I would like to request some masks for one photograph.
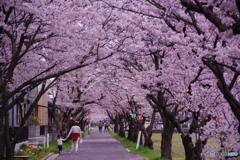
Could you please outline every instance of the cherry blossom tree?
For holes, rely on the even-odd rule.
[[[104,95],[100,93],[99,96],[95,91],[95,94],[91,93],[93,92],[94,85],[96,85],[96,82],[94,82],[96,77],[94,74],[93,70],[88,70],[92,67],[86,67],[80,71],[74,71],[68,74],[61,76],[55,90],[56,90],[58,94],[56,96],[56,105],[59,106],[59,110],[64,114],[62,121],[55,125],[62,127],[58,127],[59,132],[61,132],[63,136],[70,128],[72,124],[70,123],[74,117],[79,117],[74,121],[78,120],[82,129],[83,131],[85,126],[85,125],[87,121],[88,121],[90,117],[88,117],[89,111],[94,112],[91,110],[95,107],[89,107],[94,104],[98,104],[100,100],[104,98]]]
[[[219,81],[217,83],[220,90],[231,107],[232,110],[237,119],[239,120],[239,98],[236,91],[238,87],[237,88],[238,76],[238,59],[239,61],[238,52],[238,44],[237,44],[239,36],[239,5],[237,1],[206,2],[198,1],[181,1],[181,3],[185,8],[191,12],[196,13],[204,16],[208,21],[204,24],[212,24],[217,28],[213,28],[209,31],[216,31],[215,37],[213,37],[211,42],[209,41],[212,46],[207,47],[204,51],[206,55],[202,57],[202,61],[213,73]],[[201,27],[200,29],[205,33],[206,32],[205,28]]]

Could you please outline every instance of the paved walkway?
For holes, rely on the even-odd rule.
[[[97,129],[98,128],[93,128],[93,131],[92,131],[90,136],[88,136],[83,139],[83,143],[79,145],[78,153],[73,153],[69,154],[69,150],[64,150],[62,154],[57,157],[49,157],[47,160],[55,159],[60,160],[142,160],[143,158],[134,154],[128,152],[121,144],[121,143],[116,140],[106,133],[99,133]]]

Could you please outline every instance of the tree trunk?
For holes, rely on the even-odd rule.
[[[184,145],[185,155],[185,159],[188,160],[202,160],[202,154],[201,156],[202,150],[206,144],[207,143],[207,139],[206,139],[202,141],[201,139],[197,139],[197,141],[195,145],[195,148],[193,142],[192,143],[192,139],[189,135],[189,134],[184,135],[186,136],[181,136],[183,145]]]
[[[15,146],[9,146],[11,147],[6,147],[6,160],[13,160],[14,158],[14,150]]]
[[[164,123],[162,136],[161,147],[161,155],[162,159],[164,157],[168,159],[172,159],[171,151],[172,143],[172,137],[174,132],[174,128],[175,128],[173,124],[169,121],[165,122],[167,123]]]
[[[195,145],[194,150],[194,151],[196,155],[196,160],[202,160],[202,155],[201,154],[203,149],[207,142],[207,139],[203,140],[203,141],[200,139],[198,139]]]
[[[119,133],[119,119],[117,114],[115,117],[115,120],[113,117],[112,120],[114,124],[114,133]],[[124,136],[125,138],[125,135]]]
[[[119,128],[118,123],[115,123],[114,126],[114,133],[118,133],[119,132]]]
[[[152,137],[152,133],[153,125],[155,121],[155,116],[157,111],[155,110],[153,110],[153,111],[150,124],[146,129],[144,126],[146,117],[145,119],[144,117],[143,124],[141,124],[142,132],[143,130],[144,140],[145,138],[144,146],[149,148],[149,149],[153,150],[153,142],[151,138]]]
[[[149,149],[153,150],[153,142],[151,138],[152,136],[152,131],[148,132],[146,130],[147,134],[146,135],[148,136],[145,136],[145,133],[144,135],[145,143],[144,141],[144,146],[149,148]]]
[[[139,132],[140,131],[141,131],[139,127],[137,127],[137,128],[134,135],[134,142],[137,143]],[[143,144],[142,141],[142,132],[140,136],[140,140],[139,144],[142,145]]]
[[[129,124],[128,134],[127,139],[131,141],[134,141],[134,126],[131,124]]]
[[[138,134],[139,129],[138,128],[136,124],[132,123],[130,123],[129,126],[129,130],[127,139],[133,142],[137,142]]]
[[[119,129],[118,132],[119,130],[118,134],[121,138],[122,137],[126,138],[125,133],[124,124],[123,120],[123,116],[119,114],[118,113],[117,119],[119,120],[117,120],[119,128],[117,129]]]
[[[19,130],[15,136],[14,138],[13,136],[11,140],[10,138],[9,127],[9,117],[8,113],[1,113],[1,115],[6,115],[0,117],[0,149],[0,159],[3,159],[4,156],[6,156],[6,160],[13,160],[14,158],[14,151],[16,143],[15,140],[16,142],[15,137],[20,135],[22,128],[19,128]]]
[[[145,129],[144,124],[142,124],[141,129],[143,133],[144,137],[144,146],[149,148],[149,149],[153,150],[153,142],[151,138],[152,136],[152,129],[151,125],[146,128]]]
[[[139,130],[140,129],[136,129],[134,132],[133,139],[134,137],[133,142],[137,143],[138,136]]]
[[[5,114],[5,119],[4,123],[5,122],[4,126],[5,134],[4,136],[6,149],[6,160],[13,160],[14,158],[14,152],[16,143],[16,141],[17,143],[16,138],[17,140],[22,130],[23,126],[20,125],[19,130],[15,136],[15,137],[11,139],[9,136],[10,135],[9,130],[9,114],[7,114],[9,113]]]
[[[10,140],[9,133],[10,135],[9,130],[9,114],[7,114],[9,113],[5,114],[5,119],[4,123],[5,121],[4,128],[5,132],[4,136],[6,149],[6,160],[13,160],[14,158],[14,149],[15,145],[12,146],[11,142],[12,140],[11,138]]]
[[[192,138],[187,134],[187,135],[181,137],[182,139],[182,141],[184,146],[185,152],[185,160],[196,160],[196,155],[194,151],[194,147],[192,142]]]
[[[4,124],[3,126],[4,122],[4,117],[2,116],[2,112],[0,112],[0,159],[3,159],[4,155],[5,147],[5,142],[4,144],[5,139],[4,132]]]
[[[124,127],[122,123],[120,123],[119,126],[120,126],[119,129],[119,135],[120,137],[124,137],[125,139],[126,135],[125,137],[125,132]]]

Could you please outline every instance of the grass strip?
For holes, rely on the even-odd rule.
[[[112,134],[112,138],[113,137],[117,140],[128,150],[130,150],[130,153],[136,154],[140,156],[148,159],[149,160],[159,160],[160,158],[160,156],[156,154],[151,150],[148,148],[143,146],[139,146],[138,150],[137,148],[136,150],[136,143],[133,142],[128,140],[128,139],[121,137],[120,136],[116,134]]]

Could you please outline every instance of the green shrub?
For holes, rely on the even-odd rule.
[[[36,145],[39,147],[37,148],[43,148],[44,146],[45,145],[41,143],[41,144]]]
[[[25,148],[26,150],[27,144],[23,143],[20,147],[20,149],[24,150]]]
[[[54,149],[50,149],[50,152],[57,153],[59,153],[59,151],[60,150],[56,149],[52,148]]]

